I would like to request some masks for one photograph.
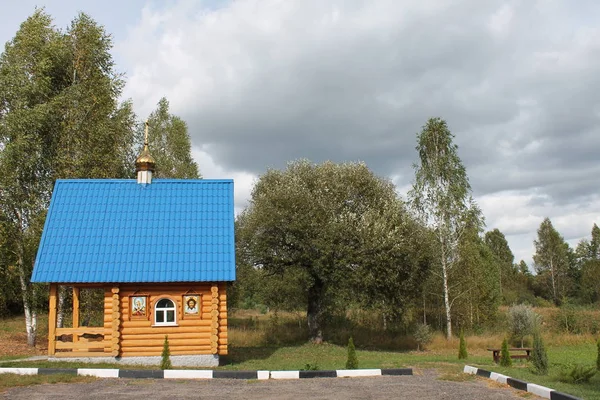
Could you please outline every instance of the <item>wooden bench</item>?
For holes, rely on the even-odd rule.
[[[532,348],[508,348],[509,352],[511,359],[529,359],[531,354]],[[492,352],[493,356],[494,362],[498,363],[500,361],[501,355],[501,349],[493,348],[488,348],[487,350]],[[527,354],[510,354],[511,353],[515,353],[516,352],[524,352]]]

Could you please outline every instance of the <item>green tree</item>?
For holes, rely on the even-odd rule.
[[[168,335],[165,335],[165,339],[163,345],[163,349],[161,355],[161,364],[160,366],[161,370],[171,369],[172,365],[170,357],[170,350],[168,338]]]
[[[549,288],[550,295],[555,304],[559,305],[564,297],[566,297],[570,283],[568,274],[569,268],[569,249],[568,245],[560,234],[554,228],[549,218],[545,218],[537,232],[539,238],[533,242],[537,251],[533,257],[536,271],[541,277]]]
[[[150,115],[148,119],[149,129],[149,146],[152,155],[156,161],[156,167],[155,176],[158,178],[174,178],[197,179],[201,177],[198,171],[198,166],[193,160],[191,153],[191,144],[187,124],[180,118],[174,115],[169,112],[169,102],[163,96],[158,103],[156,109]],[[138,136],[143,138],[143,123],[138,130]],[[138,143],[144,143],[140,139]]]
[[[496,259],[496,263],[498,267],[498,276],[501,295],[503,286],[509,286],[515,272],[513,264],[514,260],[514,256],[503,233],[497,228],[493,230],[485,233],[485,242]]]
[[[508,311],[508,316],[510,331],[512,337],[520,340],[521,344],[521,347],[523,347],[524,338],[533,333],[538,322],[539,316],[534,312],[533,308],[527,305],[514,305]]]
[[[451,294],[453,285],[450,279],[451,272],[457,265],[460,240],[467,226],[468,221],[480,220],[477,224],[482,224],[480,214],[471,196],[471,189],[465,169],[457,153],[458,146],[453,143],[454,135],[450,132],[445,121],[439,118],[431,118],[417,136],[417,147],[420,163],[415,165],[415,181],[409,195],[413,208],[419,213],[423,222],[429,225],[435,234],[436,239],[439,269],[436,273],[440,278],[445,312],[446,332],[449,341],[452,336],[452,316],[451,312],[453,299],[465,293]]]
[[[578,296],[584,301],[590,303],[600,302],[600,228],[594,223],[591,234],[591,240],[584,239],[580,241],[575,251],[576,260],[579,271],[579,291]]]
[[[410,275],[422,266],[419,255],[426,252],[412,249],[411,243],[417,239],[406,237],[407,231],[414,223],[398,198],[392,183],[377,177],[362,163],[337,164],[330,162],[316,165],[304,160],[290,163],[285,171],[270,170],[260,177],[253,190],[248,208],[238,218],[238,250],[244,253],[243,257],[251,265],[273,275],[283,274],[287,269],[302,284],[306,303],[309,337],[313,342],[323,341],[323,322],[335,299],[349,291],[374,293],[381,284],[381,280],[367,274],[368,269],[378,267],[377,274],[387,277],[389,284],[417,294],[419,289],[407,286],[411,283],[422,284]],[[392,282],[403,277],[410,283]],[[397,302],[404,293],[393,297],[392,301]],[[382,297],[374,297],[375,302]]]
[[[532,361],[534,372],[540,375],[546,375],[548,372],[548,359],[546,350],[539,329],[535,329],[533,337],[533,344]]]
[[[359,365],[358,359],[356,353],[354,342],[352,337],[350,337],[348,343],[347,352],[347,356],[346,369],[357,369]]]
[[[453,283],[452,290],[451,303],[453,318],[460,326],[467,327],[481,326],[490,319],[494,318],[501,300],[498,276],[497,260],[483,240],[479,235],[481,228],[477,225],[481,219],[475,218],[473,223],[468,223],[459,242],[458,251],[458,259],[448,275],[449,281]]]
[[[468,357],[466,342],[464,336],[463,330],[461,328],[459,336],[459,346],[458,359],[467,359]]]
[[[512,361],[508,348],[508,342],[506,338],[503,339],[501,350],[500,365],[506,367],[508,367],[512,366]]]
[[[600,340],[599,338],[596,342],[596,346],[597,350],[596,355],[596,368],[599,372],[600,370]]]
[[[87,15],[81,13],[64,33],[53,28],[51,17],[39,8],[21,26],[0,57],[0,206],[3,217],[3,231],[10,235],[11,264],[18,272],[25,314],[28,343],[34,346],[37,322],[37,304],[42,293],[48,293],[39,285],[32,285],[29,281],[54,181],[59,178],[124,177],[130,175],[126,162],[132,154],[134,116],[129,103],[119,104],[118,100],[124,83],[115,71],[110,53],[111,45],[110,36]]]
[[[59,72],[54,63],[56,49],[59,45],[60,37],[53,28],[51,18],[41,10],[37,11],[23,23],[13,39],[7,43],[0,59],[0,205],[4,219],[3,233],[9,234],[11,257],[18,272],[25,317],[28,345],[35,346],[37,326],[37,309],[34,304],[40,288],[30,283],[34,249],[27,246],[39,239],[40,223],[43,219],[51,187],[51,156],[54,122],[53,110],[49,103],[56,92],[54,83]]]
[[[121,178],[128,177],[133,166],[134,124],[135,119],[130,102],[120,103],[118,101],[125,83],[121,75],[116,71],[111,53],[112,43],[110,35],[98,24],[86,14],[80,13],[72,22],[60,41],[60,79],[61,85],[60,90],[52,100],[56,118],[60,119],[59,128],[56,132],[54,166],[54,178]]]

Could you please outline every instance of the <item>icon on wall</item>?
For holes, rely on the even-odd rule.
[[[184,297],[184,313],[187,315],[199,315],[200,297],[199,295],[187,295],[185,296]]]
[[[147,314],[147,305],[146,296],[134,296],[132,297],[131,298],[131,315],[134,316],[141,317],[145,317]]]

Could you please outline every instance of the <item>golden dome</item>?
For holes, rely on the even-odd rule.
[[[145,125],[145,133],[144,148],[141,153],[136,160],[135,164],[136,166],[136,172],[143,171],[154,171],[156,162],[154,158],[150,154],[148,146],[148,123],[146,120]]]
[[[150,153],[146,142],[143,150],[136,160],[135,164],[136,166],[136,171],[142,171],[147,170],[154,171],[156,162]]]

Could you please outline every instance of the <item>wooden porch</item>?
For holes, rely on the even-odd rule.
[[[104,305],[104,326],[98,327],[81,326],[80,319],[80,290],[86,288],[102,288],[102,286],[94,285],[73,285],[73,299],[72,328],[57,328],[58,284],[51,284],[49,299],[49,318],[48,355],[55,357],[97,357],[118,356],[120,349],[119,339],[120,335],[119,287],[105,288]]]

